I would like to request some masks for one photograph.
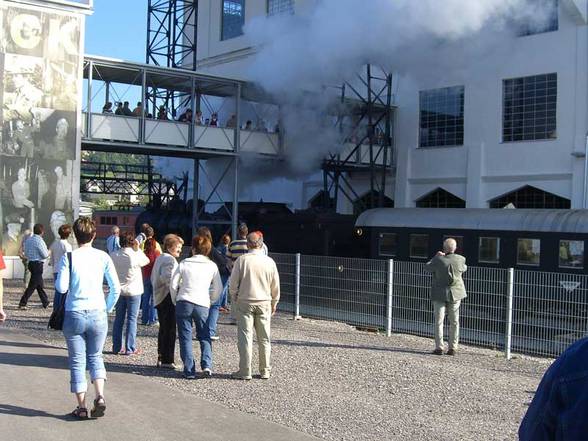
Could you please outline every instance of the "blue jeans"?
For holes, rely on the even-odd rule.
[[[223,280],[224,287],[221,294],[215,303],[211,305],[207,322],[210,332],[210,336],[217,336],[217,325],[219,314],[219,310],[221,306],[226,307],[228,288],[225,280]]]
[[[192,345],[192,320],[196,324],[197,336],[200,342],[201,356],[201,369],[212,368],[212,351],[209,328],[207,322],[209,312],[209,308],[201,306],[185,301],[178,301],[176,305],[176,318],[180,347],[180,354],[184,367],[184,375],[195,375],[196,371]]]
[[[146,279],[143,282],[144,289],[144,293],[141,297],[142,324],[147,325],[154,324],[157,320],[157,312],[153,304],[153,288],[150,280]]]
[[[68,361],[71,377],[70,384],[72,393],[78,393],[87,391],[86,368],[86,362],[92,382],[97,379],[106,379],[106,373],[102,353],[108,330],[107,313],[103,310],[84,310],[82,311],[65,311],[63,330],[68,350]]]
[[[120,352],[122,348],[123,326],[126,318],[127,325],[126,330],[125,343],[124,347],[127,354],[134,352],[136,349],[136,337],[138,313],[141,299],[141,295],[129,296],[123,296],[121,295],[116,305],[116,311],[112,334],[113,340],[113,352],[116,354]]]
[[[56,289],[54,289],[53,312],[54,312],[59,305],[61,297],[62,294]],[[53,273],[54,277],[54,283],[56,282],[58,273]]]

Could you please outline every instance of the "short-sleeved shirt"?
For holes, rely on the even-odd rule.
[[[229,246],[226,256],[230,258],[233,262],[237,260],[237,258],[244,254],[248,254],[247,239],[238,239],[232,241]]]

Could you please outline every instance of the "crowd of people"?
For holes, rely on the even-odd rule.
[[[39,224],[34,226],[32,235],[24,241],[24,252],[31,278],[19,303],[19,309],[25,309],[32,294],[36,289],[44,309],[51,305],[43,286],[43,266],[46,259],[53,268],[55,284],[54,308],[63,303],[65,312],[63,331],[67,345],[71,380],[70,388],[78,403],[71,416],[81,419],[104,416],[106,408],[104,389],[106,373],[102,354],[108,331],[107,313],[115,312],[112,330],[112,354],[131,356],[142,353],[137,343],[137,328],[139,315],[144,326],[159,325],[157,368],[177,370],[175,355],[176,338],[179,342],[183,374],[186,379],[213,376],[213,341],[219,339],[217,324],[220,311],[231,312],[238,327],[239,368],[233,375],[233,379],[252,380],[251,356],[254,328],[257,335],[260,356],[259,365],[260,379],[270,378],[270,323],[280,297],[279,276],[275,262],[268,256],[261,232],[249,232],[245,223],[239,226],[237,239],[233,241],[224,234],[215,248],[211,231],[205,227],[199,228],[191,243],[191,256],[179,261],[184,243],[182,238],[173,234],[165,235],[162,245],[157,242],[154,229],[149,224],[143,224],[137,236],[130,232],[123,233],[115,226],[106,242],[107,253],[91,247],[97,231],[92,219],[81,217],[71,226],[65,223],[59,230],[60,237],[48,248],[43,240],[44,228]],[[95,397],[90,411],[86,404],[86,367],[95,390]],[[193,327],[200,347],[200,369],[193,351]],[[73,231],[78,247],[73,251],[68,239]],[[0,296],[0,322],[5,319]],[[108,285],[108,294],[104,296],[103,283]],[[0,270],[5,265],[0,255]]]
[[[154,118],[153,114],[146,112],[142,102],[138,102],[135,108],[131,110],[129,101],[123,102],[116,102],[116,107],[113,111],[113,102],[106,102],[102,110],[102,114],[113,114],[121,116],[139,117]],[[223,127],[219,120],[218,112],[212,112],[209,117],[204,117],[202,111],[198,110],[194,113],[189,107],[176,119],[178,122],[189,123],[193,123],[200,126]],[[269,130],[262,118],[258,118],[255,127],[252,120],[247,120],[241,126],[241,130],[269,132]],[[174,120],[169,115],[168,109],[164,105],[160,105],[157,109],[157,113],[154,119],[168,121]],[[232,114],[223,126],[226,128],[236,128],[238,123],[236,114]],[[280,131],[278,123],[273,129],[276,133]]]
[[[223,235],[217,247],[213,246],[212,233],[206,226],[199,229],[191,242],[191,256],[179,261],[184,241],[177,235],[167,234],[161,247],[156,240],[153,228],[144,223],[138,236],[129,232],[121,234],[116,226],[107,241],[107,253],[91,247],[96,235],[96,226],[90,218],[81,217],[71,226],[64,224],[59,229],[59,236],[48,250],[43,239],[44,227],[37,223],[23,245],[30,276],[27,287],[19,303],[19,308],[24,309],[32,293],[37,290],[44,309],[51,305],[44,290],[42,272],[44,260],[49,258],[55,281],[54,305],[60,304],[65,294],[65,313],[63,332],[67,344],[71,392],[76,395],[77,406],[71,415],[79,419],[104,416],[106,409],[104,390],[106,371],[102,355],[108,331],[108,312],[116,311],[112,330],[113,354],[131,356],[141,352],[136,343],[137,321],[140,308],[143,325],[159,323],[157,367],[176,370],[175,351],[176,335],[179,341],[184,378],[189,379],[213,376],[213,341],[218,339],[217,329],[218,311],[228,308],[227,293],[230,297],[232,313],[236,319],[239,368],[231,377],[241,380],[252,380],[251,361],[254,329],[258,345],[260,379],[269,379],[271,374],[270,322],[280,298],[280,283],[276,264],[268,255],[261,231],[249,232],[245,223],[239,226],[237,240]],[[520,426],[520,440],[583,440],[588,428],[585,417],[587,377],[584,364],[588,356],[588,339],[582,339],[566,350],[546,372]],[[448,356],[457,355],[459,336],[459,310],[461,303],[467,296],[462,276],[467,270],[465,258],[457,253],[457,242],[449,237],[443,244],[443,248],[424,266],[432,275],[431,297],[434,307],[435,355],[444,355],[443,323],[446,312],[450,322]],[[86,403],[86,366],[96,394],[90,411]],[[196,367],[193,345],[194,326],[200,349],[200,372]],[[0,276],[0,323],[6,319],[3,304],[2,278]],[[73,251],[68,240],[72,230],[78,247]],[[7,268],[0,252],[0,271]],[[104,281],[109,286],[108,295],[103,294]]]

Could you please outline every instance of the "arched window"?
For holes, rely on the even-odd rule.
[[[419,208],[465,208],[466,204],[465,200],[464,200],[449,192],[441,188],[437,188],[437,189],[427,194],[416,201],[416,206]]]
[[[525,209],[568,209],[572,206],[570,200],[528,185],[503,195],[489,201],[490,208],[503,208],[510,204],[516,208]]]

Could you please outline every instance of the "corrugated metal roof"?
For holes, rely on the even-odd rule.
[[[588,233],[588,209],[577,210],[555,209],[465,209],[405,208],[381,208],[364,211],[357,219],[356,226],[361,227],[431,228],[454,229],[490,230],[577,233]]]

